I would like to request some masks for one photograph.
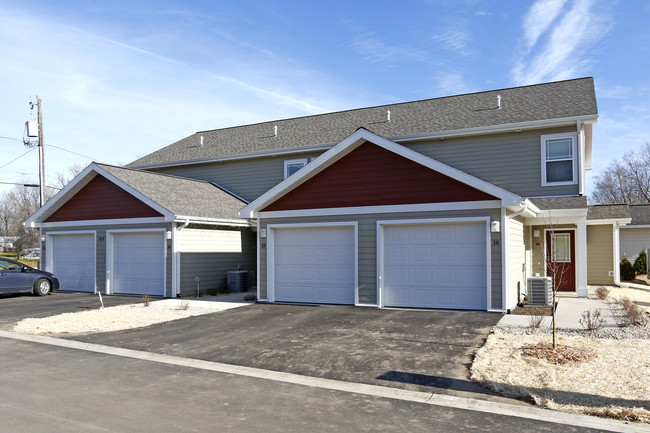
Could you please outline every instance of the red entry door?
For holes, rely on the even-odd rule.
[[[546,232],[547,260],[547,276],[554,278],[554,287],[559,291],[576,291],[575,280],[575,232],[571,230],[554,230]]]

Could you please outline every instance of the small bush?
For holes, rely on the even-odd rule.
[[[256,295],[252,294],[251,294],[244,296],[244,301],[250,302],[252,301],[256,301],[257,299]]]
[[[638,274],[646,274],[647,272],[647,256],[645,250],[642,250],[636,259],[633,265],[634,271]]]
[[[529,327],[531,330],[540,329],[544,320],[544,316],[542,315],[532,315],[530,316],[529,317]]]
[[[180,300],[178,304],[178,310],[188,310],[190,306],[190,305],[189,301],[184,301]]]
[[[620,299],[619,302],[624,310],[623,318],[628,326],[640,326],[645,325],[648,319],[646,314],[644,310],[627,297]]]
[[[604,326],[605,322],[604,318],[601,317],[601,312],[600,308],[595,310],[587,310],[582,313],[582,317],[578,322],[586,329],[592,331],[601,329]]]
[[[633,266],[625,256],[621,261],[620,264],[620,276],[622,280],[626,281],[630,281],[634,280],[636,274],[635,273]]]
[[[596,295],[598,299],[603,300],[607,298],[611,290],[605,287],[598,287],[596,290]]]
[[[150,295],[146,294],[142,295],[142,302],[144,306],[145,307],[149,307],[151,300],[151,299]]]

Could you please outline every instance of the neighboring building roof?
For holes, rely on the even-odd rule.
[[[143,167],[179,162],[193,162],[244,155],[336,144],[362,127],[380,136],[393,139],[421,134],[535,122],[553,119],[566,119],[596,117],[598,113],[592,77],[578,79],[511,88],[344,111],[199,132],[143,157],[129,164],[130,167]],[[497,96],[501,97],[501,108],[497,110]],[[387,110],[390,110],[390,122],[387,122]]]
[[[177,215],[206,218],[229,219],[237,219],[237,212],[247,204],[208,182],[132,169],[101,164],[97,165],[160,205]]]
[[[587,208],[587,197],[583,196],[576,196],[574,197],[559,197],[537,198],[531,198],[530,201],[541,210],[568,209],[582,209]]]
[[[614,204],[612,205],[592,205],[588,207],[587,220],[614,219],[626,218],[630,218],[630,210],[627,204]]]
[[[632,221],[631,225],[650,225],[650,204],[637,204],[629,206],[629,210]]]

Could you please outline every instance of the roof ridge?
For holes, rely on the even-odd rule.
[[[436,97],[399,102],[388,104],[383,104],[366,107],[354,108],[302,116],[298,116],[240,125],[227,126],[227,127],[202,130],[197,131],[193,134],[207,133],[217,131],[223,131],[232,129],[243,128],[260,125],[271,124],[279,122],[286,122],[301,119],[313,118],[323,116],[347,113],[358,111],[392,107],[409,104],[421,103],[430,101],[484,94],[495,92],[534,87],[539,87],[574,81],[589,80],[593,80],[592,76],[583,77],[563,80],[518,86],[514,86],[488,90]]]
[[[166,173],[161,173],[147,169],[131,168],[130,167],[118,166],[113,165],[94,162],[97,166],[106,166],[114,168],[137,172],[142,174],[151,175],[163,176],[173,178],[189,181],[209,184],[214,187],[211,182],[203,180],[174,175]]]

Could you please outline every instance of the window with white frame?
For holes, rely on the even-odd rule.
[[[308,161],[307,158],[300,158],[302,159],[286,160],[284,162],[284,177],[285,179],[296,172],[307,164]]]
[[[565,133],[561,134],[542,135],[541,139],[542,153],[542,186],[574,184],[577,183],[577,163],[576,146],[577,136],[573,133]]]

